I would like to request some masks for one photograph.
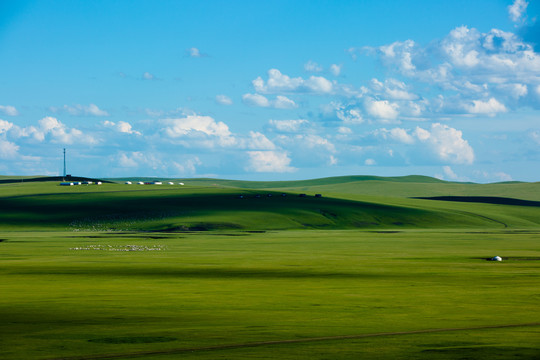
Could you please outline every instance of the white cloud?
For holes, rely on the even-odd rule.
[[[440,160],[454,164],[472,164],[474,161],[474,151],[467,141],[462,138],[462,132],[446,125],[436,123],[431,126],[430,131],[417,127],[414,134],[421,141],[427,144],[429,147]]]
[[[369,158],[364,161],[364,163],[365,165],[370,166],[376,165],[376,161],[374,159],[370,158]]]
[[[320,65],[316,63],[311,60],[310,60],[305,64],[304,65],[304,70],[310,72],[320,72],[324,69]]]
[[[330,72],[335,76],[339,76],[341,72],[342,68],[342,65],[332,64],[330,67]]]
[[[454,172],[450,166],[444,166],[443,169],[444,173],[448,179],[452,180],[456,180],[459,178],[458,175]]]
[[[108,112],[101,109],[95,104],[84,105],[76,104],[78,105],[71,106],[65,105],[61,108],[51,107],[50,110],[56,113],[59,112],[66,112],[71,115],[78,116],[84,116],[84,115],[101,117],[105,116],[109,116]]]
[[[251,82],[258,93],[281,93],[294,92],[307,93],[328,94],[333,91],[333,83],[325,78],[317,76],[312,76],[307,79],[304,79],[300,77],[292,78],[282,73],[276,69],[270,69],[268,72],[268,80],[265,82],[260,76]]]
[[[397,141],[401,143],[408,144],[412,144],[415,142],[415,138],[409,134],[407,130],[402,128],[394,128],[390,130],[383,128],[375,131],[374,133],[376,136],[380,136],[385,139],[389,139]]]
[[[269,107],[270,106],[270,102],[265,96],[258,94],[244,94],[242,97],[244,103],[251,106],[265,107]]]
[[[406,84],[402,82],[395,79],[388,79],[384,81],[384,83],[376,79],[371,79],[371,87],[377,94],[382,95],[386,98],[393,100],[415,100],[419,97],[417,95],[410,92]]]
[[[216,122],[211,116],[189,115],[184,118],[170,119],[166,119],[159,121],[165,126],[162,130],[165,135],[171,139],[183,139],[202,140],[202,145],[210,147],[219,146],[231,146],[236,144],[236,140],[225,123],[221,122]],[[183,144],[189,145],[187,142]]]
[[[515,99],[518,99],[527,95],[528,93],[528,89],[527,85],[523,84],[503,84],[497,86],[497,89],[507,94],[511,97]]]
[[[309,149],[321,148],[330,153],[335,153],[336,151],[335,146],[329,140],[318,135],[310,134],[306,135],[296,135],[294,141],[297,142],[302,142],[303,146]]]
[[[408,40],[404,42],[395,42],[389,45],[382,46],[378,48],[379,53],[381,54],[384,61],[388,64],[392,64],[397,65],[400,71],[406,74],[410,74],[415,71],[416,71],[416,67],[413,63],[413,59],[414,55],[418,50],[415,42],[411,40]]]
[[[139,135],[143,135],[138,131],[133,130],[131,125],[127,122],[123,121],[118,121],[120,122],[116,123],[109,121],[104,121],[103,124],[108,127],[111,127],[115,129],[119,132],[123,133]]]
[[[144,166],[153,170],[154,171],[166,167],[160,159],[154,154],[149,152],[139,151],[133,152],[120,152],[115,158],[116,166],[124,168],[139,168]]]
[[[331,93],[333,89],[333,83],[325,78],[323,77],[311,76],[310,78],[305,81],[305,85],[306,89],[312,92],[319,93]]]
[[[13,159],[17,157],[18,155],[19,146],[11,142],[6,140],[0,139],[0,158],[3,159]]]
[[[501,181],[513,181],[513,180],[512,176],[506,173],[502,172],[497,172],[494,174],[496,178],[497,178]]]
[[[64,124],[53,117],[46,117],[38,121],[40,128],[29,128],[30,132],[37,141],[44,141],[46,137],[50,138],[51,142],[65,144],[81,143],[86,144],[93,144],[98,143],[96,139],[90,135],[86,135],[81,131],[75,128],[69,128]]]
[[[255,150],[274,150],[276,147],[265,135],[259,132],[256,132],[250,131],[249,136],[249,138],[246,145],[247,148]]]
[[[508,12],[510,17],[513,22],[521,22],[528,5],[528,2],[525,0],[515,0],[513,4],[508,6]]]
[[[338,133],[345,135],[352,134],[352,130],[350,128],[346,127],[339,127],[338,129]]]
[[[143,79],[148,80],[155,80],[155,76],[152,74],[148,72],[144,72],[146,73],[143,73]]]
[[[494,98],[490,98],[488,101],[474,100],[472,101],[472,105],[470,104],[465,105],[466,111],[472,114],[488,114],[493,115],[500,112],[506,112],[507,108],[502,104]]]
[[[337,118],[344,122],[346,124],[359,124],[364,122],[362,115],[361,110],[355,107],[347,108],[344,105],[338,104],[336,106],[336,114]]]
[[[208,55],[204,53],[203,53],[197,48],[193,47],[186,50],[186,52],[188,57],[196,58],[207,57]]]
[[[8,105],[0,105],[0,112],[1,112],[9,116],[15,116],[19,115],[19,113],[15,107]]]
[[[529,136],[536,144],[540,145],[540,131],[531,131],[529,134]]]
[[[280,109],[291,109],[296,108],[298,107],[296,103],[292,100],[284,96],[278,95],[273,103],[273,107]]]
[[[0,134],[4,133],[11,129],[14,126],[13,123],[0,119]]]
[[[215,99],[216,99],[216,102],[222,105],[232,105],[233,103],[232,99],[229,97],[225,95],[217,95]]]
[[[393,120],[397,118],[399,114],[398,110],[399,106],[397,104],[389,102],[388,100],[374,100],[368,97],[365,104],[367,112],[374,117],[381,119],[389,120]]]
[[[374,49],[383,63],[390,68],[416,81],[415,87],[419,89],[418,82],[436,86],[424,88],[426,93],[435,98],[451,90],[454,104],[471,104],[467,106],[453,106],[448,103],[443,106],[436,106],[436,102],[429,101],[434,106],[425,109],[422,113],[431,112],[490,114],[506,111],[509,107],[540,107],[540,97],[528,97],[529,89],[536,91],[540,83],[540,54],[536,52],[531,44],[524,42],[520,35],[496,29],[484,33],[464,25],[451,30],[448,35],[439,41],[433,41],[425,47],[420,46],[411,40],[389,44]],[[410,88],[402,86],[397,82],[390,86],[387,82],[371,82],[371,89],[377,95],[371,96],[379,100],[399,101],[400,113],[405,114],[403,101],[416,101],[418,97]],[[516,1],[513,8],[523,10],[524,1]],[[440,95],[433,95],[436,90]]]
[[[38,126],[19,127],[14,125],[10,126],[5,124],[0,123],[0,126],[10,131],[11,136],[18,138],[32,138],[38,142],[42,142],[48,139],[51,143],[72,144],[79,144],[92,145],[98,143],[97,139],[90,135],[85,134],[81,131],[75,128],[69,128],[64,124],[53,117],[45,117],[38,121]]]
[[[244,94],[242,98],[244,103],[251,106],[266,107],[270,107],[278,109],[292,109],[297,107],[297,104],[292,100],[282,95],[278,95],[275,100],[270,100],[264,96],[259,94]]]
[[[274,126],[278,131],[285,132],[294,133],[299,131],[301,127],[309,123],[308,120],[300,119],[296,120],[271,120],[269,121],[270,125]]]
[[[196,174],[197,170],[196,166],[202,165],[201,161],[198,157],[194,157],[186,160],[182,163],[179,163],[175,161],[171,163],[178,173],[184,176],[187,175],[192,175]]]
[[[249,164],[246,168],[247,171],[264,172],[273,172],[278,173],[291,172],[296,170],[292,167],[290,167],[291,160],[285,152],[279,151],[248,151],[249,160]]]

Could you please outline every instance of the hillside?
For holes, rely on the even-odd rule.
[[[382,178],[352,176],[289,182],[249,182],[209,179],[184,179],[186,186],[105,184],[101,186],[60,187],[57,182],[0,184],[0,229],[68,229],[76,231],[99,230],[128,231],[187,231],[228,229],[249,230],[296,229],[412,229],[445,228],[530,228],[540,226],[540,206],[522,206],[524,200],[537,201],[539,183],[495,184],[480,185],[444,182],[436,179],[415,176],[394,178]],[[457,196],[488,196],[523,200],[496,203],[417,199],[410,197]],[[306,193],[306,197],[298,197],[299,193]],[[323,197],[313,197],[318,192]]]

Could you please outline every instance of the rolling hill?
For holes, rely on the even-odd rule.
[[[416,229],[439,228],[524,228],[537,227],[540,223],[540,206],[523,206],[525,200],[532,204],[538,199],[539,183],[485,184],[452,183],[422,176],[383,178],[368,176],[350,176],[299,181],[255,182],[209,179],[183,179],[187,186],[164,186],[109,184],[97,186],[60,187],[56,181],[45,181],[38,183],[12,183],[0,185],[0,229],[34,228],[86,230],[139,231],[191,231],[228,229],[247,230],[306,229]],[[487,196],[516,200],[496,203],[479,202],[469,203],[461,201],[468,196]],[[437,196],[461,196],[460,201],[439,198],[434,200],[424,198]],[[313,197],[317,193],[323,197]],[[114,179],[118,182],[127,179]]]

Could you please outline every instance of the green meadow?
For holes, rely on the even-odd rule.
[[[246,182],[209,179],[183,179],[184,185],[123,185],[124,178],[116,184],[62,187],[56,182],[7,182],[0,185],[0,359],[389,359],[540,359],[540,183],[467,184],[451,183],[424,177],[383,178],[371,177],[345,177],[292,182]],[[453,197],[442,201],[416,197]],[[496,255],[503,257],[503,262],[485,260]]]

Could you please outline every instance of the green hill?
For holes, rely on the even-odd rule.
[[[537,200],[539,184],[522,183],[512,184],[474,184],[452,183],[421,176],[382,178],[367,176],[352,176],[298,181],[276,182],[254,182],[208,179],[185,179],[186,186],[105,184],[101,186],[60,187],[56,182],[0,184],[0,229],[70,229],[75,231],[96,230],[131,231],[184,231],[230,229],[253,230],[294,229],[386,229],[469,228],[531,228],[540,225],[540,206],[524,206],[518,201],[492,203],[414,199],[410,197],[457,196],[487,196],[532,201]],[[314,197],[317,192],[323,197]],[[299,193],[307,194],[300,198]]]

